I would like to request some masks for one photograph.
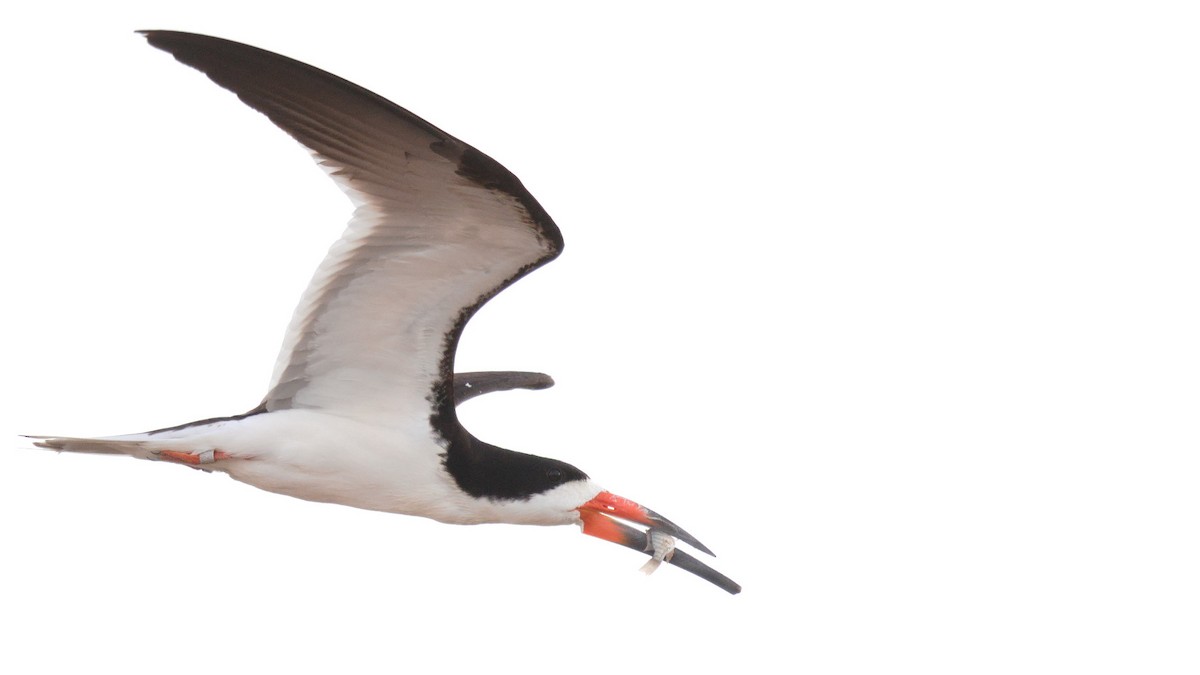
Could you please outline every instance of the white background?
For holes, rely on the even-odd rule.
[[[1186,2],[804,3],[785,11],[768,5],[501,3],[207,3],[177,9],[160,2],[15,5],[0,20],[4,314],[3,430],[11,447],[0,453],[0,672],[430,672],[1195,673],[1200,666],[1200,507],[1197,406],[1200,401],[1200,24]],[[486,306],[464,335],[459,369],[542,369],[560,383],[549,392],[497,394],[462,408],[469,428],[492,443],[572,461],[609,488],[667,514],[721,554],[712,564],[746,587],[736,598],[672,567],[641,578],[641,556],[565,528],[465,527],[287,499],[180,466],[35,451],[17,433],[103,436],[249,410],[261,398],[287,318],[307,279],[349,214],[349,203],[290,139],[229,95],[131,33],[141,27],[213,33],[290,55],[369,87],[492,155],[519,175],[564,230],[565,255]]]

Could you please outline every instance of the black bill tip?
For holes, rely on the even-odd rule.
[[[668,519],[649,509],[645,509],[650,520],[654,521],[651,527],[685,542],[704,553],[715,557],[715,554],[707,547],[694,537]]]

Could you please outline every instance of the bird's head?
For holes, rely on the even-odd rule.
[[[631,500],[611,493],[592,481],[583,471],[562,461],[498,448],[474,438],[464,431],[460,441],[470,450],[449,451],[444,458],[444,465],[468,501],[466,507],[467,519],[457,513],[451,522],[498,522],[539,525],[579,524],[586,534],[643,552],[693,573],[732,593],[741,591],[737,584],[683,551],[672,550],[668,558],[661,545],[673,546],[673,539],[678,539],[709,555],[714,554],[694,537],[665,517]]]

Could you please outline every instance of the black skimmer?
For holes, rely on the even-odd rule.
[[[172,31],[143,31],[149,43],[208,76],[304,145],[356,206],[349,226],[318,268],[290,323],[267,395],[257,407],[240,415],[202,420],[142,433],[102,438],[36,437],[38,446],[61,451],[120,454],[223,472],[255,487],[304,499],[425,517],[448,523],[579,524],[584,533],[652,554],[648,569],[665,560],[735,594],[741,587],[688,553],[674,549],[675,538],[711,555],[700,542],[660,514],[607,491],[569,463],[495,447],[472,436],[458,421],[455,405],[480,394],[517,388],[543,388],[554,384],[546,374],[513,372],[453,373],[457,343],[467,321],[490,298],[559,254],[564,242],[553,220],[513,174],[488,156],[376,94],[317,68],[264,50],[218,38]]]

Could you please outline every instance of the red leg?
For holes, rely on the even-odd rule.
[[[198,465],[211,463],[215,461],[230,458],[229,454],[219,450],[205,452],[198,454],[191,454],[186,452],[167,450],[163,450],[158,453],[160,457],[170,460],[191,465]]]

